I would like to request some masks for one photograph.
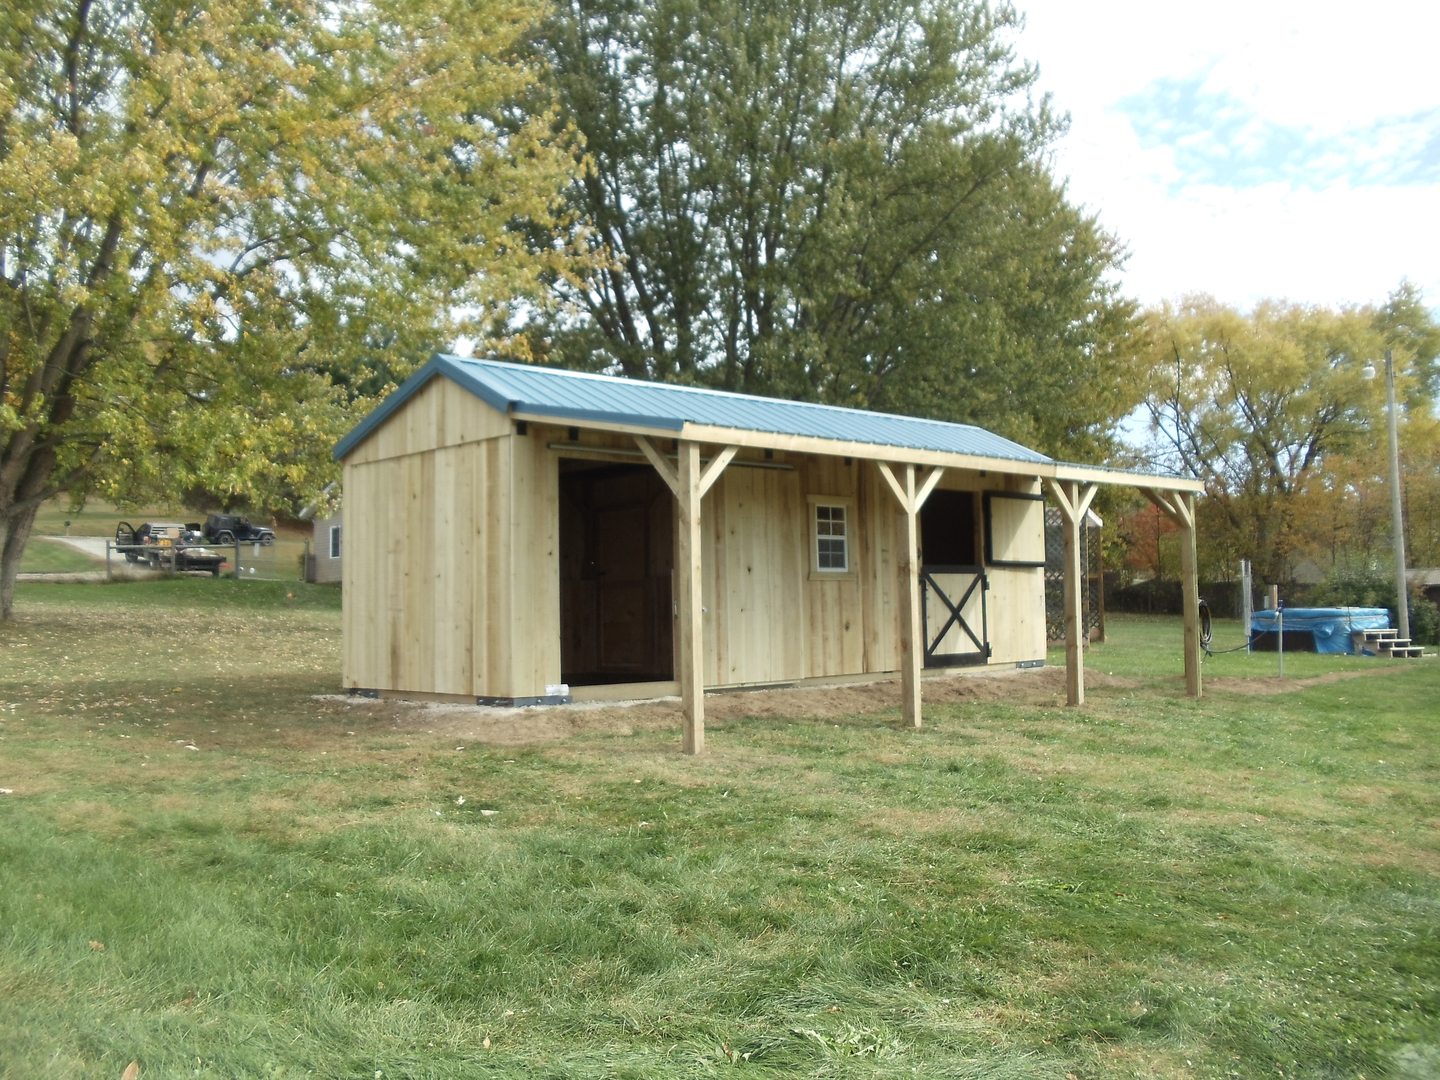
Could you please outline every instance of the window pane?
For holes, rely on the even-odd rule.
[[[815,505],[816,569],[843,572],[848,570],[848,556],[845,521],[845,506]]]

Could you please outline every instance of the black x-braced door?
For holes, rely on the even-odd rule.
[[[988,586],[983,567],[966,565],[924,565],[921,572],[922,623],[925,641],[924,664],[928,667],[952,667],[987,663],[991,652],[986,630],[986,593]]]

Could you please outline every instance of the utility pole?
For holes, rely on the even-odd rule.
[[[1252,652],[1253,595],[1253,587],[1252,570],[1250,561],[1242,559],[1240,563],[1240,584],[1241,594],[1240,615],[1246,639],[1246,652]]]
[[[1389,434],[1389,454],[1393,541],[1397,595],[1397,609],[1399,637],[1407,640],[1410,636],[1402,505],[1398,443],[1398,414],[1395,391],[1393,351],[1388,349],[1385,353]],[[1373,379],[1375,372],[1373,364],[1367,362],[1361,373],[1366,380]]]
[[[1397,593],[1397,608],[1400,638],[1408,639],[1410,635],[1406,565],[1398,442],[1398,418],[1392,350],[1387,349],[1385,355],[1389,420],[1389,447],[1395,568]]]

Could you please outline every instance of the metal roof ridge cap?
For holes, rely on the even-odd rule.
[[[497,410],[507,415],[517,406],[517,402],[497,392],[480,377],[464,369],[462,359],[449,354],[436,353],[432,360],[437,364],[437,368],[443,368],[445,374],[462,387],[470,391]]]
[[[768,402],[791,406],[856,413],[864,416],[888,418],[911,423],[931,424],[977,431],[1011,442],[1016,442],[979,425],[865,409],[849,406],[767,396],[686,384],[634,379],[626,376],[618,376],[476,357],[458,357],[451,354],[438,354],[458,363],[482,364],[487,366],[534,370],[562,376],[706,395],[751,402]]]

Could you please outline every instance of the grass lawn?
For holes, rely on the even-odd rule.
[[[458,741],[425,711],[315,699],[338,684],[338,591],[321,585],[179,580],[102,586],[20,585],[16,621],[0,627],[0,788],[0,930],[0,1077],[117,1077],[132,1058],[146,1077],[664,1077],[709,1075],[959,1077],[1423,1077],[1440,1063],[1440,663],[1287,656],[1287,673],[1304,679],[1354,667],[1368,674],[1262,694],[1276,658],[1235,654],[1206,663],[1216,689],[1198,703],[1181,697],[1178,620],[1111,617],[1111,641],[1089,654],[1097,679],[1082,710],[1057,706],[1052,683],[1009,699],[926,706],[924,731],[898,730],[898,713],[738,718],[710,725],[708,757],[682,758],[677,731],[650,723],[580,722],[572,735],[522,746]]]
[[[20,573],[57,573],[86,572],[104,568],[104,562],[93,558],[75,548],[60,542],[32,536],[25,548],[19,569]]]
[[[62,495],[44,504],[37,515],[22,565],[23,572],[47,572],[96,569],[96,563],[87,560],[83,565],[52,567],[43,561],[51,558],[47,549],[64,546],[41,542],[43,537],[66,535],[70,535],[114,538],[117,526],[122,520],[137,526],[145,521],[189,523],[203,523],[207,512],[173,507],[154,507],[119,510],[101,501],[92,501],[79,511],[71,511],[67,496]],[[302,576],[301,558],[311,531],[310,526],[276,523],[277,543],[254,554],[249,546],[244,549],[243,560],[246,566],[257,565],[261,575],[292,583]],[[257,514],[252,520],[269,525],[270,519]]]
[[[32,532],[32,536],[65,535],[68,521],[68,535],[114,538],[116,525],[122,520],[136,524],[145,521],[180,521],[193,520],[193,515],[182,509],[152,507],[120,511],[101,501],[92,500],[80,511],[71,510],[67,496],[59,496],[44,504],[37,513]]]

